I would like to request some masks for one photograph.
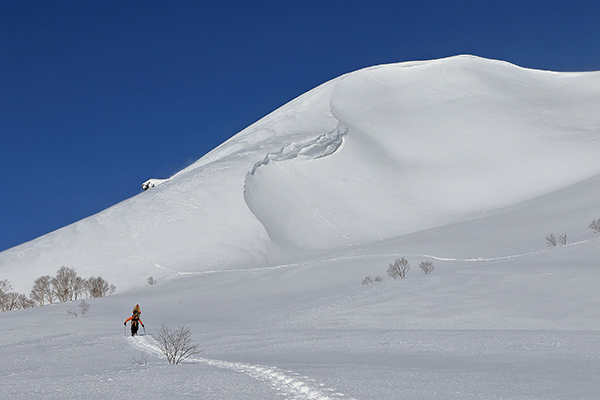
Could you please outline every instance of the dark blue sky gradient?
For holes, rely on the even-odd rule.
[[[22,1],[0,2],[0,252],[98,212],[141,192],[141,183],[151,177],[164,178],[174,174],[250,124],[294,98],[324,82],[350,71],[378,64],[470,54],[504,60],[526,67],[565,71],[600,70],[600,3],[592,1],[353,1],[194,1],[188,0],[166,1]]]

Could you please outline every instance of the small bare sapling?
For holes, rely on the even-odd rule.
[[[148,358],[147,354],[144,353],[143,352],[139,358],[134,356],[132,357],[131,362],[132,364],[136,364],[142,366],[146,366],[148,363]]]
[[[419,265],[419,266],[423,271],[425,274],[429,274],[433,271],[434,267],[433,262],[429,261],[422,261]]]
[[[566,232],[559,235],[558,239],[559,243],[563,245],[567,245],[568,237]]]
[[[554,247],[558,245],[557,239],[555,235],[553,233],[551,234],[546,236],[546,242],[549,246]]]
[[[161,350],[167,359],[169,364],[176,365],[187,358],[200,352],[198,349],[198,345],[193,343],[191,337],[191,330],[189,327],[181,326],[175,330],[168,327],[163,323],[157,334],[157,339]]]
[[[84,317],[89,310],[90,309],[90,305],[85,300],[81,300],[81,301],[78,307],[80,309],[76,310],[72,310],[72,309],[67,311],[67,314],[70,315],[77,317],[81,316]]]

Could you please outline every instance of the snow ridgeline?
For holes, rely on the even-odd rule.
[[[47,275],[49,266],[72,265],[85,275],[102,274],[124,291],[144,284],[150,274],[161,280],[173,273],[255,268],[309,258],[314,251],[324,254],[478,218],[493,210],[498,210],[544,196],[600,174],[600,165],[594,161],[600,157],[600,91],[600,73],[556,73],[526,69],[508,63],[468,56],[461,56],[438,60],[377,66],[350,73],[315,88],[253,124],[187,168],[165,181],[149,180],[145,184],[152,189],[89,218],[0,254],[0,277],[9,279],[18,291],[29,287],[29,276]],[[156,265],[169,265],[169,270],[156,271]]]
[[[331,400],[342,397],[348,400],[356,400],[348,397],[341,393],[338,393],[331,389],[324,388],[322,384],[320,389],[313,388],[306,380],[313,380],[305,376],[305,380],[299,380],[298,378],[289,376],[290,371],[283,371],[275,367],[211,359],[200,357],[190,357],[185,360],[188,362],[199,363],[222,369],[230,370],[237,373],[242,373],[247,375],[254,379],[270,383],[274,389],[291,400]],[[131,344],[146,353],[150,353],[162,357],[163,354],[159,344],[152,336],[146,335],[129,338]],[[332,392],[324,395],[323,391]]]

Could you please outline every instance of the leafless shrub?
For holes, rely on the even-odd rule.
[[[592,222],[589,226],[590,229],[594,230],[595,233],[599,233],[600,231],[600,219],[597,219],[593,221]]]
[[[66,314],[78,317],[81,315],[83,318],[89,310],[90,309],[90,305],[86,301],[82,299],[79,305],[79,310],[68,310]]]
[[[365,277],[362,281],[362,285],[368,285],[373,283],[374,282],[371,276],[369,276]]]
[[[566,232],[559,235],[558,240],[559,243],[563,245],[567,245],[567,241],[568,239],[567,234]]]
[[[385,280],[380,276],[377,276],[374,278],[374,282],[377,283],[381,283]]]
[[[159,345],[169,364],[176,365],[185,359],[200,352],[198,349],[198,345],[193,343],[191,339],[191,330],[189,327],[181,326],[176,330],[172,329],[163,324],[157,334]]]
[[[149,277],[147,281],[150,286],[154,286],[155,285],[158,283],[153,277]]]
[[[429,261],[422,261],[419,265],[419,266],[423,271],[426,274],[428,274],[432,272],[434,268],[433,262]]]
[[[143,352],[139,358],[133,356],[130,363],[135,364],[142,366],[144,366],[148,364],[148,356],[144,353]]]
[[[85,300],[81,300],[79,306],[81,313],[82,316],[86,316],[84,315],[89,311],[90,307],[89,302],[88,304]]]
[[[387,271],[389,276],[394,279],[401,278],[405,278],[406,274],[410,268],[408,261],[404,258],[398,259],[392,264],[390,264]]]
[[[546,236],[546,243],[550,246],[554,247],[558,245],[556,236],[552,233],[552,234]]]

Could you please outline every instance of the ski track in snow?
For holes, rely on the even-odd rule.
[[[513,255],[486,258],[482,257],[476,258],[458,258],[444,257],[426,254],[390,253],[386,253],[352,256],[345,256],[322,259],[314,261],[306,261],[298,263],[284,264],[274,266],[242,269],[215,270],[193,271],[181,272],[172,270],[156,263],[134,252],[138,257],[160,269],[167,271],[175,275],[200,275],[205,274],[228,273],[251,272],[272,270],[290,268],[311,265],[318,263],[322,263],[360,259],[396,257],[416,257],[427,258],[440,261],[473,262],[490,262],[508,260],[528,257],[545,253],[557,248],[552,247],[546,249]],[[560,246],[560,248],[566,248],[581,245],[596,240],[600,240],[600,238],[594,238]]]
[[[355,400],[315,382],[313,379],[307,377],[289,376],[289,374],[298,375],[290,371],[283,371],[274,367],[218,360],[199,357],[191,357],[186,359],[186,362],[203,364],[218,368],[230,370],[239,373],[243,373],[257,380],[270,383],[276,391],[290,400],[331,400],[343,398],[350,400]],[[153,354],[162,357],[163,354],[156,340],[151,335],[145,335],[126,339],[131,341],[132,345],[145,352]],[[314,385],[320,385],[320,389],[313,388]],[[322,392],[332,392],[327,395]],[[311,381],[310,385],[307,381]]]

